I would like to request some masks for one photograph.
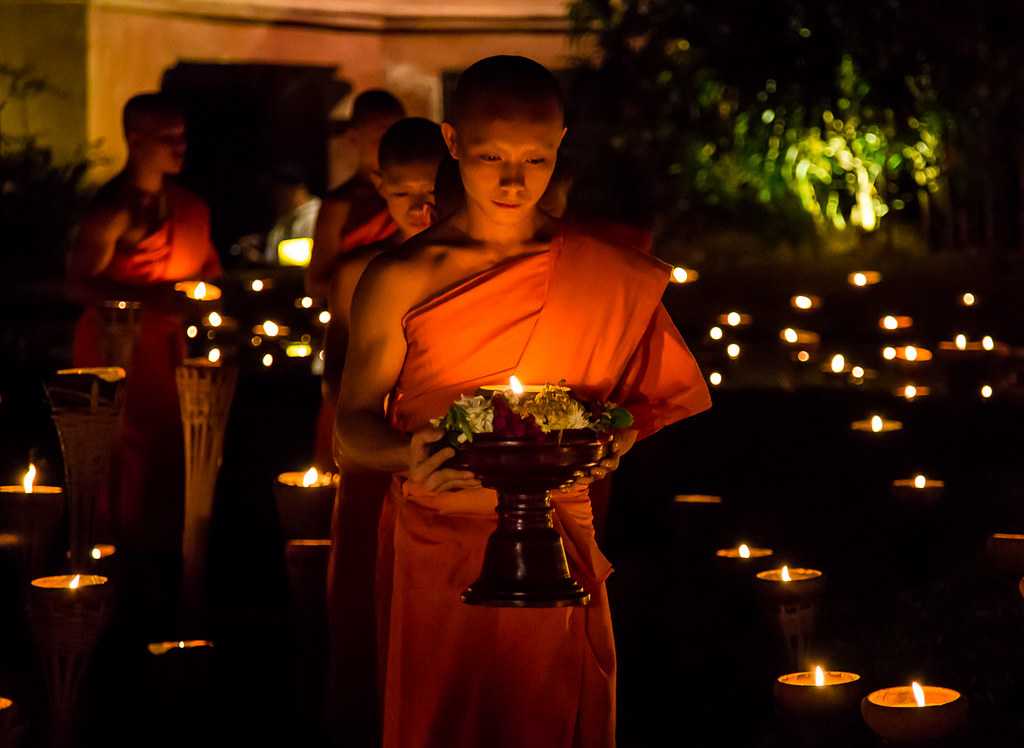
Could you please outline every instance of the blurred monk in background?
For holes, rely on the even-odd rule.
[[[388,472],[371,471],[344,461],[339,463],[342,475],[334,508],[331,557],[328,580],[328,602],[332,651],[330,719],[339,732],[339,745],[374,745],[379,743],[377,685],[376,631],[374,581],[380,511],[392,477]],[[439,164],[448,154],[439,125],[424,118],[405,118],[392,125],[381,139],[379,151],[380,174],[374,180],[397,230],[385,240],[349,251],[339,259],[327,304],[331,315],[326,334],[324,382],[326,403],[331,405],[329,422],[332,426],[344,366],[352,299],[365,268],[377,255],[391,250],[429,227],[435,220],[435,182]],[[333,430],[328,430],[324,438],[329,445]]]
[[[99,190],[80,224],[68,258],[69,289],[72,297],[86,307],[74,330],[73,365],[86,367],[111,365],[104,355],[104,324],[100,307],[105,300],[138,300],[143,306],[127,378],[122,430],[112,466],[113,489],[98,523],[112,531],[120,553],[162,557],[172,570],[177,564],[183,508],[182,432],[175,372],[184,355],[183,296],[173,290],[173,282],[188,279],[213,279],[221,274],[220,260],[210,238],[210,215],[205,202],[168,178],[182,171],[186,148],[186,127],[183,112],[161,93],[144,93],[131,98],[123,109],[123,125],[129,157],[123,170]],[[148,591],[156,600],[168,598],[166,580]],[[147,566],[124,565],[140,573]]]
[[[430,450],[442,436],[428,421],[444,414],[453,400],[484,385],[505,383],[513,372],[525,383],[568,382],[581,398],[621,403],[633,413],[636,429],[615,434],[612,456],[592,473],[603,478],[637,439],[710,407],[708,390],[694,360],[660,301],[671,269],[647,255],[562,224],[536,207],[551,177],[565,130],[561,92],[551,72],[529,59],[503,56],[479,61],[460,75],[450,119],[441,126],[451,155],[457,161],[466,195],[462,208],[398,249],[376,257],[361,277],[353,302],[349,343],[336,422],[336,446],[339,457],[396,474],[380,520],[378,594],[383,600],[383,745],[387,748],[532,748],[609,747],[614,745],[616,660],[605,583],[612,568],[595,543],[586,480],[554,496],[555,519],[575,576],[592,596],[588,607],[517,609],[467,606],[458,597],[480,572],[485,545],[496,524],[496,496],[470,473],[444,467],[452,449]]]

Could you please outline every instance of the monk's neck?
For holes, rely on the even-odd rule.
[[[129,183],[139,191],[152,194],[160,193],[164,187],[164,175],[162,171],[149,168],[129,161],[125,170]]]
[[[509,224],[499,224],[490,219],[481,211],[475,207],[471,201],[467,201],[465,216],[465,231],[474,240],[502,245],[506,244],[511,245],[529,241],[534,238],[541,223],[541,214],[536,210],[531,210],[524,215],[522,220]]]

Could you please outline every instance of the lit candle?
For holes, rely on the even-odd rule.
[[[834,354],[831,358],[825,370],[834,374],[841,374],[847,371],[848,369],[846,358],[843,354]]]
[[[784,342],[790,345],[817,346],[820,342],[820,335],[811,331],[793,328],[785,328],[780,333],[780,339]]]
[[[709,339],[716,341],[723,339],[724,334],[723,330],[717,326],[713,326],[709,332]]]
[[[326,325],[330,322],[331,318],[330,312],[326,310],[321,310],[318,315],[318,322],[322,325]]]
[[[268,319],[261,324],[253,327],[252,331],[254,335],[265,336],[265,337],[274,338],[280,335],[288,335],[290,331],[287,326],[281,325],[274,321]]]
[[[723,501],[720,496],[700,494],[687,494],[685,495],[676,495],[674,498],[674,503],[684,505],[706,505],[717,506],[722,505]]]
[[[303,267],[307,266],[311,259],[313,243],[312,238],[300,237],[280,241],[277,246],[278,264],[282,266]]]
[[[253,292],[258,293],[263,291],[265,287],[265,282],[261,279],[254,279],[250,285],[250,290]]]
[[[207,302],[214,301],[221,298],[222,293],[220,288],[215,285],[202,281],[182,281],[174,284],[174,290],[182,293],[188,298],[195,301],[203,301]]]
[[[848,275],[848,281],[850,285],[858,288],[862,288],[875,285],[881,282],[882,278],[881,273],[874,271],[858,271]]]
[[[745,544],[741,544],[735,548],[731,548],[717,549],[716,556],[720,558],[730,559],[734,559],[740,562],[771,557],[774,553],[773,549],[760,547],[752,547]]]
[[[719,315],[718,322],[731,327],[744,327],[750,325],[752,321],[751,315],[734,311]]]
[[[912,384],[908,384],[893,391],[896,396],[901,397],[909,401],[913,401],[919,398],[930,395],[930,387]]]
[[[285,348],[285,353],[288,358],[305,358],[311,356],[313,351],[312,346],[307,343],[299,343],[294,342],[286,344]]]
[[[791,297],[790,302],[791,307],[798,311],[809,311],[817,309],[822,306],[822,300],[819,296],[801,294]]]
[[[963,357],[971,355],[994,353],[1001,356],[1008,356],[1011,350],[1007,344],[997,342],[992,336],[984,336],[981,340],[973,341],[969,340],[965,334],[961,333],[956,335],[952,341],[940,341],[939,350],[951,357]]]
[[[699,273],[695,270],[679,266],[677,266],[672,268],[671,275],[671,281],[676,284],[686,284],[695,282],[699,277]]]
[[[740,345],[735,343],[730,343],[727,347],[726,351],[729,358],[732,359],[737,359],[741,354],[741,349]]]
[[[509,383],[506,385],[486,385],[478,388],[479,392],[486,394],[501,394],[510,400],[515,400],[526,395],[534,395],[548,389],[559,389],[563,391],[569,391],[568,387],[557,385],[524,385],[517,376],[513,374],[509,378]]]
[[[994,393],[993,389],[990,385],[986,384],[981,386],[979,393],[983,399],[990,399]]]
[[[795,567],[785,565],[779,568],[758,572],[755,576],[761,585],[760,589],[769,596],[789,599],[809,599],[820,594],[823,584],[823,573],[819,570]]]
[[[871,416],[867,420],[856,421],[851,424],[851,428],[855,431],[874,433],[874,434],[898,431],[903,428],[903,422],[888,419],[876,414]]]
[[[829,671],[817,665],[813,671],[791,673],[778,677],[773,689],[776,701],[783,710],[795,716],[831,715],[846,710],[853,710],[861,695],[860,676],[854,673],[839,671]]]
[[[95,561],[99,561],[103,559],[110,558],[116,554],[116,547],[112,544],[98,544],[93,547],[90,553],[90,557]]]
[[[714,387],[719,387],[723,381],[723,377],[721,373],[717,371],[712,371],[709,375],[708,380],[710,384]]]
[[[79,574],[72,574],[42,577],[33,579],[31,583],[34,588],[45,590],[67,590],[71,592],[84,594],[89,588],[105,586],[108,581],[107,577],[97,575],[77,573]]]
[[[920,364],[931,360],[933,356],[930,350],[919,346],[909,345],[899,347],[887,346],[883,348],[882,353],[884,359],[890,361],[895,360],[912,364]]]
[[[206,640],[179,640],[175,641],[170,641],[150,643],[147,648],[150,653],[155,656],[162,656],[172,652],[177,652],[189,650],[208,650],[214,647],[213,642]]]
[[[865,722],[879,737],[895,743],[922,742],[940,740],[952,734],[962,726],[966,718],[967,704],[961,694],[955,690],[933,686],[923,686],[914,681],[910,686],[902,686],[874,691],[861,701],[861,710]]]
[[[330,536],[331,518],[339,476],[334,473],[318,471],[314,466],[304,471],[285,472],[278,475],[274,487],[274,493],[283,534],[286,539],[303,538],[324,538]]]
[[[970,307],[975,305],[977,301],[975,294],[971,292],[965,292],[959,297],[960,304],[966,307]]]
[[[894,331],[906,329],[912,327],[913,321],[910,316],[901,316],[887,315],[879,320],[879,325],[883,330],[890,331]]]
[[[891,492],[897,498],[915,500],[936,500],[944,493],[945,483],[941,480],[931,479],[923,474],[917,474],[911,478],[894,480],[891,484]]]

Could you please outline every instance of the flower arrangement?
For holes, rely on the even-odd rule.
[[[446,432],[450,443],[457,445],[471,442],[477,434],[491,434],[496,437],[521,439],[540,442],[549,439],[561,440],[565,432],[581,431],[604,432],[617,428],[627,428],[632,425],[633,419],[629,411],[612,403],[586,402],[574,398],[568,387],[547,385],[535,393],[519,394],[496,391],[472,396],[462,396],[451,405],[444,416],[433,420],[432,424]]]

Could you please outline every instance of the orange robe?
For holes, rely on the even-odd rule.
[[[127,379],[121,436],[115,459],[114,493],[99,510],[98,526],[110,528],[124,547],[171,553],[179,548],[183,506],[182,434],[175,371],[183,357],[185,345],[182,317],[144,308]],[[211,278],[221,274],[220,261],[209,234],[209,211],[202,199],[171,183],[166,187],[169,215],[164,225],[132,247],[118,246],[110,263],[100,277],[115,282],[141,286],[200,277]],[[75,366],[100,366],[110,364],[104,360],[103,323],[99,309],[88,307],[76,325],[72,355]]]
[[[480,573],[485,542],[496,525],[494,492],[486,489],[426,495],[396,475],[380,528],[379,578],[385,621],[384,748],[533,748],[605,747],[614,745],[616,660],[605,583],[612,567],[596,546],[586,488],[555,496],[555,517],[574,573],[593,597],[588,607],[547,609],[486,608],[463,605],[458,596]],[[618,249],[569,228],[545,252],[514,259],[475,276],[410,311],[404,320],[408,351],[392,402],[391,420],[398,430],[413,431],[444,412],[452,401],[484,384],[504,383],[513,372],[528,384],[565,380],[583,397],[616,401],[630,407],[642,436],[710,407],[709,393],[694,359],[659,301],[669,278],[669,267],[643,254]]]

